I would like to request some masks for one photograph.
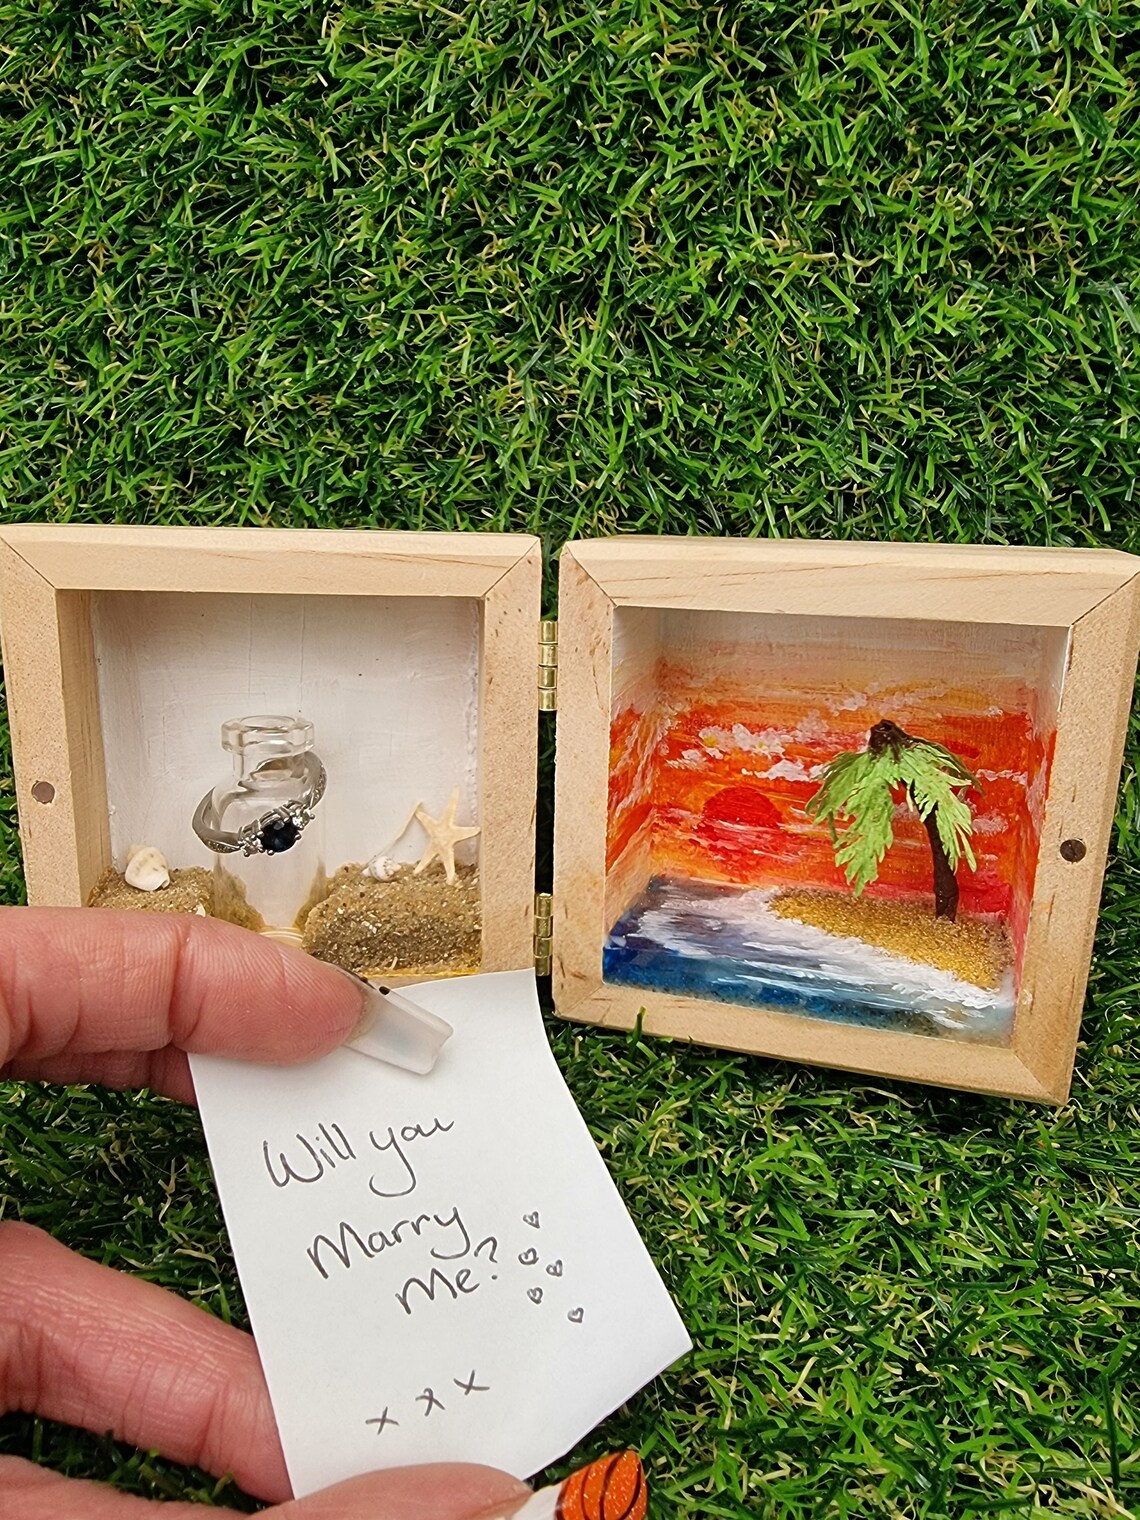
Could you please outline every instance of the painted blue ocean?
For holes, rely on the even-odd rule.
[[[953,975],[867,944],[780,916],[768,906],[775,891],[655,877],[642,896],[613,926],[603,950],[603,972],[606,982],[772,1009],[814,1018],[904,1032],[998,1044],[1009,1042],[1015,999],[1011,975],[997,991],[968,984]]]

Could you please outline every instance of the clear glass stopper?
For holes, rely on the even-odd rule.
[[[303,718],[262,715],[226,721],[221,727],[222,747],[233,755],[234,778],[240,785],[260,789],[275,786],[299,777],[301,772],[300,760],[315,747],[314,724]]]

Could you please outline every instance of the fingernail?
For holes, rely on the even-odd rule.
[[[645,1473],[637,1453],[627,1451],[602,1458],[574,1472],[560,1484],[537,1491],[511,1515],[510,1520],[644,1520],[647,1510],[647,1485]]]
[[[339,967],[333,968],[349,978],[365,991],[361,1017],[344,1045],[367,1056],[418,1074],[426,1074],[433,1069],[443,1044],[452,1036],[453,1028],[446,1021],[404,996],[384,986],[377,986]]]

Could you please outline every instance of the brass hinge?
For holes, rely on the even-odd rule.
[[[534,945],[535,974],[541,976],[551,975],[552,957],[552,894],[539,892],[535,896]]]
[[[555,711],[557,707],[558,673],[558,622],[552,618],[540,621],[538,661],[538,711]]]

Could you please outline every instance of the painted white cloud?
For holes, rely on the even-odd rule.
[[[811,775],[803,761],[782,759],[771,766],[765,774],[768,779],[785,779],[799,781],[805,781],[811,779]]]
[[[666,762],[669,768],[677,769],[700,770],[712,756],[709,750],[688,749],[682,752],[681,756]]]
[[[732,734],[733,740],[737,748],[746,752],[759,753],[767,753],[768,747],[764,742],[763,735],[752,732],[740,723],[733,725]]]
[[[973,832],[982,835],[989,835],[1001,833],[1006,830],[1006,821],[996,815],[987,815],[973,819]]]
[[[777,729],[751,730],[743,723],[735,723],[731,729],[719,726],[710,726],[702,729],[699,735],[700,742],[712,753],[714,745],[720,754],[738,752],[761,755],[782,756],[788,735]]]
[[[798,742],[808,742],[825,738],[830,733],[830,726],[823,717],[819,710],[813,709],[805,716],[791,733],[791,737]]]
[[[742,750],[749,753],[759,751],[760,745],[754,741],[756,737],[743,725],[738,723],[731,729],[718,726],[712,726],[702,729],[698,737],[708,751],[718,756],[737,750]]]

